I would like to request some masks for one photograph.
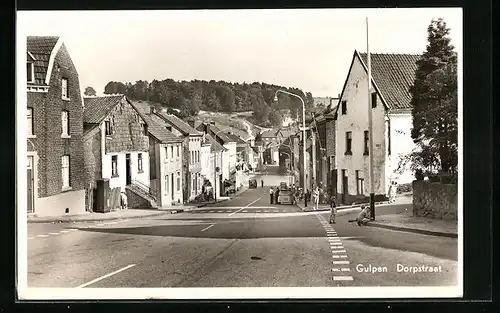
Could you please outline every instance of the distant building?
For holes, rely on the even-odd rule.
[[[83,131],[82,117],[83,113],[83,107],[78,73],[64,44],[59,37],[51,37],[27,36],[27,116],[27,154],[28,158],[27,173],[28,186],[27,213],[39,216],[59,216],[67,214],[77,214],[85,212],[85,178],[82,135]]]

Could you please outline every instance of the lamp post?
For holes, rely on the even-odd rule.
[[[371,219],[375,221],[375,212],[374,189],[373,159],[374,158],[373,147],[373,129],[372,114],[371,91],[371,60],[369,46],[368,20],[367,17],[366,20],[367,42],[367,56],[368,78],[368,117],[369,131],[368,129],[369,137],[369,161],[370,183],[370,199]]]
[[[306,133],[305,112],[305,105],[304,101],[301,97],[297,95],[284,90],[280,89],[276,91],[274,100],[276,101],[278,100],[277,95],[280,92],[294,97],[299,98],[302,103],[302,107],[303,127],[303,184],[304,194],[306,190]]]

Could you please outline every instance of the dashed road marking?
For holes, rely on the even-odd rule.
[[[332,261],[332,264],[335,265],[347,265],[351,263],[348,261]]]
[[[351,276],[333,276],[333,280],[336,281],[352,281],[353,279],[353,277]]]
[[[211,225],[201,230],[202,232],[207,230],[214,226],[216,224],[211,224]]]
[[[71,231],[67,230],[62,230],[59,232],[64,233],[68,233]]]
[[[41,237],[42,238],[49,237],[49,235],[38,235],[35,237]]]
[[[346,250],[333,250],[332,253],[346,253]]]
[[[61,233],[55,233],[51,232],[53,233],[49,233],[49,235],[58,235]]]

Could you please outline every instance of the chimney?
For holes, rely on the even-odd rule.
[[[195,128],[195,119],[191,117],[187,119],[187,123],[193,128]]]

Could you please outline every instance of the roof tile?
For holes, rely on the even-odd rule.
[[[387,104],[390,109],[406,109],[411,108],[411,96],[409,89],[414,83],[417,67],[416,62],[420,59],[421,55],[409,54],[388,54],[370,53],[372,77],[380,91]],[[367,53],[360,53],[360,56],[365,66],[367,65]]]
[[[155,113],[162,118],[171,125],[178,130],[185,136],[192,135],[201,135],[201,133],[192,127],[187,123],[181,119],[174,115],[164,113],[160,112]]]
[[[163,143],[178,143],[183,141],[183,139],[176,136],[171,132],[154,121],[150,116],[146,115],[142,118],[144,118],[148,126],[148,132],[154,137]]]
[[[35,81],[34,84],[41,85],[45,85],[45,79],[47,74],[50,56],[59,38],[54,36],[27,36],[27,51],[31,53],[36,60],[34,62]]]
[[[99,124],[107,115],[110,111],[124,96],[122,95],[111,95],[113,96],[91,97],[84,97],[84,123],[95,124]]]

